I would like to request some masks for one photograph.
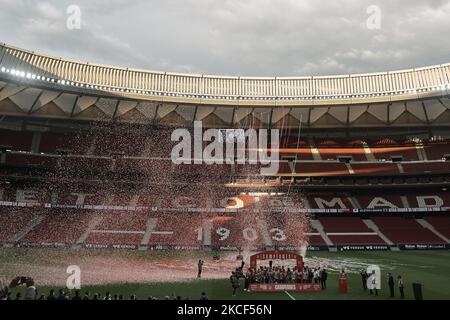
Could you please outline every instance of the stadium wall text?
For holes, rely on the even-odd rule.
[[[21,189],[8,190],[0,189],[0,206],[7,207],[35,207],[119,211],[156,211],[188,213],[204,212],[219,213],[255,212],[288,213],[334,214],[345,213],[351,214],[366,213],[397,213],[420,212],[445,212],[450,211],[450,205],[448,197],[441,195],[429,194],[410,197],[409,207],[402,207],[397,202],[400,202],[400,195],[396,202],[390,198],[379,196],[366,196],[364,205],[354,209],[346,197],[328,196],[310,196],[303,198],[296,196],[287,197],[282,194],[224,194],[217,196],[210,195],[206,199],[195,195],[167,196],[156,194],[129,194],[125,195],[104,194],[100,195],[87,192],[70,192],[62,193],[39,190]]]

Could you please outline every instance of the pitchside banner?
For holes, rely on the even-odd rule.
[[[389,250],[390,248],[390,246],[386,245],[347,245],[345,246],[337,246],[337,249],[340,251],[382,251]]]
[[[450,248],[450,244],[407,244],[405,245],[399,245],[399,248],[402,250],[445,250]]]
[[[250,292],[287,292],[317,292],[321,291],[320,284],[304,284],[300,283],[290,284],[278,284],[274,283],[270,284],[264,284],[259,283],[255,284],[250,284]]]

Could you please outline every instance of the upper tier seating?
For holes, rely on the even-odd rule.
[[[350,166],[355,174],[368,175],[385,175],[396,174],[400,173],[399,169],[397,165],[392,163],[375,163],[371,162],[373,163],[351,163]]]
[[[450,162],[446,161],[441,161],[437,162],[420,162],[406,163],[402,163],[402,167],[405,173],[417,173],[415,172],[431,173],[450,172]]]
[[[424,145],[424,149],[426,153],[428,160],[441,160],[444,156],[445,155],[450,155],[450,145],[448,141],[442,141],[440,142],[429,142],[428,144]]]
[[[410,161],[415,161],[419,160],[416,145],[412,142],[399,143],[391,139],[385,139],[373,143],[369,143],[370,150],[376,159],[389,159],[394,156],[399,156],[403,158],[403,160]]]
[[[279,167],[279,174],[284,175],[291,175],[312,176],[335,175],[345,175],[349,174],[349,170],[344,163],[329,163],[325,164],[316,162],[300,162],[295,164],[295,167],[293,168],[287,163],[281,163]]]
[[[357,141],[346,141],[326,140],[322,141],[316,141],[315,145],[319,153],[322,160],[336,160],[340,157],[350,157],[354,161],[368,161],[365,150],[363,142],[359,140]]]
[[[31,151],[31,145],[33,137],[33,133],[28,131],[24,132],[25,131],[19,131],[0,129],[0,146],[10,149],[14,151]]]
[[[152,163],[142,158],[132,159],[127,157],[165,158],[169,162],[173,144],[170,130],[157,130],[129,128],[116,129],[100,128],[69,133],[18,131],[0,129],[0,145],[4,150],[13,150],[2,157],[0,165],[57,168],[61,172],[78,172],[111,171],[125,174],[132,172],[140,175],[150,173],[154,174],[164,163]],[[310,139],[281,136],[280,160],[299,161],[295,166],[295,176],[302,176],[367,175],[382,175],[422,173],[438,173],[450,171],[450,162],[441,161],[444,156],[450,154],[450,141],[432,141],[416,142],[409,140],[399,142],[392,139],[385,139],[378,141],[371,141],[336,139]],[[280,164],[279,175],[294,175],[293,169],[286,161]],[[73,157],[58,157],[63,155],[82,156],[109,157],[111,159],[85,159]],[[238,168],[236,173],[244,175],[259,175],[259,167],[253,166],[256,170],[244,172]],[[391,158],[398,156],[404,161],[398,164],[390,162]],[[342,157],[350,158],[351,162],[346,164],[336,162]],[[437,162],[427,162],[427,160],[441,160]],[[188,174],[189,178],[197,174]],[[117,160],[112,161],[111,156]]]

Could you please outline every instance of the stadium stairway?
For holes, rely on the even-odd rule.
[[[204,231],[203,232],[203,245],[205,246],[206,250],[211,250],[212,240],[212,236],[211,236],[213,228],[213,222],[210,220],[208,219],[203,221],[202,227]]]
[[[143,236],[141,243],[138,248],[140,251],[144,251],[148,249],[148,245],[150,241],[150,240],[153,230],[155,230],[157,223],[157,219],[149,218],[146,224],[146,229]]]
[[[450,244],[450,240],[438,231],[427,221],[423,219],[416,219],[417,222],[422,226],[427,229],[428,229],[438,237]]]
[[[363,146],[364,152],[366,156],[368,161],[376,161],[376,159],[367,143],[365,142],[364,141]]]
[[[316,146],[314,141],[311,137],[309,140],[310,147],[311,149],[311,153],[313,157],[314,161],[321,161],[322,159],[319,150]]]
[[[384,241],[389,245],[392,251],[397,251],[398,249],[399,248],[395,246],[393,242],[380,231],[378,227],[372,220],[368,219],[364,219],[362,220],[367,227],[372,230]]]
[[[333,242],[330,239],[324,230],[324,228],[320,221],[316,219],[312,219],[311,222],[312,227],[318,231],[320,235],[323,239],[329,248],[329,251],[333,252],[337,252],[337,249]]]
[[[352,168],[350,163],[345,163],[346,166],[349,172],[350,175],[355,174],[354,170],[352,169],[354,168]]]
[[[358,199],[349,193],[344,193],[347,197],[347,198],[351,204],[353,208],[357,209],[361,209],[361,205],[359,203]]]
[[[102,217],[96,216],[94,216],[90,221],[86,230],[80,237],[72,247],[74,249],[80,249],[89,236],[96,228],[101,222],[102,221]]]
[[[421,144],[416,144],[416,148],[418,155],[419,160],[422,161],[428,161],[428,158],[426,153],[424,147],[423,143],[419,143]]]
[[[8,242],[13,243],[17,243],[21,240],[37,226],[44,220],[44,215],[40,215],[38,214],[29,221],[26,226],[10,238]]]

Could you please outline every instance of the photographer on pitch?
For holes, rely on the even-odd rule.
[[[232,275],[230,277],[230,282],[232,286],[233,290],[233,291],[232,295],[235,296],[236,294],[237,289],[239,289],[240,285],[239,281],[239,277],[237,276],[236,272],[232,272]]]

